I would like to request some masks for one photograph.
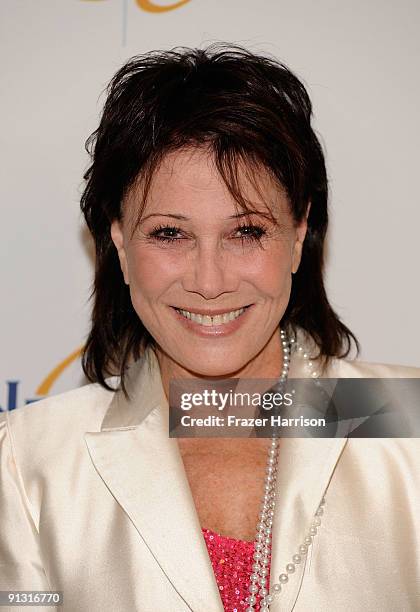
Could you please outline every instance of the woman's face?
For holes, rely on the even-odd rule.
[[[267,217],[251,214],[248,218],[239,210],[214,165],[212,155],[203,149],[189,149],[168,154],[154,176],[140,222],[132,235],[140,204],[140,190],[133,187],[125,202],[123,221],[112,223],[111,235],[118,252],[125,283],[129,284],[133,308],[159,346],[159,361],[174,372],[200,376],[235,376],[244,372],[264,377],[252,364],[264,365],[267,377],[273,375],[267,368],[273,359],[281,369],[281,348],[278,327],[289,300],[292,274],[298,268],[307,222],[297,227],[293,224],[286,197],[262,169],[259,178],[259,195],[246,178],[246,172],[240,172],[242,194],[259,210],[267,214],[267,204],[279,222],[277,226]]]

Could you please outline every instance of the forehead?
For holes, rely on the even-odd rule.
[[[213,156],[205,150],[199,149],[185,149],[178,151],[174,151],[166,155],[158,168],[155,172],[152,180],[151,191],[155,197],[172,189],[182,191],[187,191],[196,192],[201,195],[206,192],[223,191],[224,185],[222,180],[215,166]]]
[[[225,173],[229,187],[217,167],[213,152],[209,149],[196,147],[177,150],[167,153],[153,173],[145,195],[144,188],[145,184],[141,176],[129,194],[130,208],[139,221],[146,214],[172,211],[205,214],[206,210],[217,216],[218,212],[228,215],[246,207],[264,213],[270,212],[275,215],[288,209],[287,197],[283,188],[271,176],[264,166],[247,163],[242,160],[228,166]]]

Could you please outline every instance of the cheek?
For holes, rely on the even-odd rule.
[[[128,263],[131,292],[138,296],[141,295],[147,298],[161,294],[171,283],[177,277],[178,271],[176,263],[171,257],[162,256],[162,253],[157,253],[153,250],[146,248],[140,248],[129,251]]]
[[[273,298],[278,298],[284,295],[289,295],[291,287],[291,270],[292,260],[290,251],[285,245],[270,251],[262,252],[251,261],[248,270],[248,274],[252,276],[254,284],[263,292],[267,295]]]

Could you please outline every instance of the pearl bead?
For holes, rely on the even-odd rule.
[[[310,545],[312,544],[312,537],[310,536],[306,536],[304,539],[304,543],[309,546]]]
[[[251,595],[246,598],[247,603],[251,604],[251,605],[255,604],[257,600],[256,596],[252,595]]]
[[[290,563],[286,565],[286,569],[287,573],[294,573],[295,571],[295,565],[292,563]]]
[[[268,590],[266,588],[262,588],[259,590],[259,594],[263,597],[264,597],[268,594]]]
[[[299,552],[301,555],[305,555],[306,554],[308,549],[306,545],[304,544],[303,544],[299,546]]]
[[[289,578],[288,578],[287,574],[282,573],[282,574],[279,575],[279,582],[284,584],[287,583]]]
[[[316,514],[315,512],[316,516],[322,516],[323,514],[323,508],[321,507],[319,507],[316,512]]]
[[[297,554],[293,555],[292,559],[295,564],[299,564],[301,561],[301,555]]]
[[[255,584],[251,584],[249,587],[249,592],[255,594],[253,593],[257,593],[259,589]]]
[[[265,599],[268,604],[272,603],[274,601],[274,597],[271,595],[267,595]]]

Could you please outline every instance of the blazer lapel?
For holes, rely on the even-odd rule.
[[[270,584],[279,581],[279,574],[286,573],[286,565],[292,562],[292,558],[308,534],[314,516],[324,496],[328,500],[328,495],[326,491],[333,472],[346,443],[347,439],[315,439],[283,438],[280,443],[279,468],[277,479],[277,489],[276,504],[272,538],[272,558],[270,576]],[[312,555],[312,547],[317,545],[316,534],[306,556],[302,558],[302,563],[296,566],[296,572],[290,575],[288,583],[282,586],[282,591],[270,608],[271,612],[283,612],[292,610],[298,595],[302,580]],[[325,509],[328,511],[328,501]],[[322,525],[318,528],[322,530]]]
[[[111,493],[127,514],[169,581],[188,607],[197,612],[204,610],[224,612],[217,585],[176,440],[168,438],[168,406],[161,382],[159,368],[156,358],[151,351],[147,351],[143,358],[130,367],[127,386],[132,400],[127,400],[120,391],[115,394],[103,422],[101,432],[86,432],[85,439],[94,465]]]

